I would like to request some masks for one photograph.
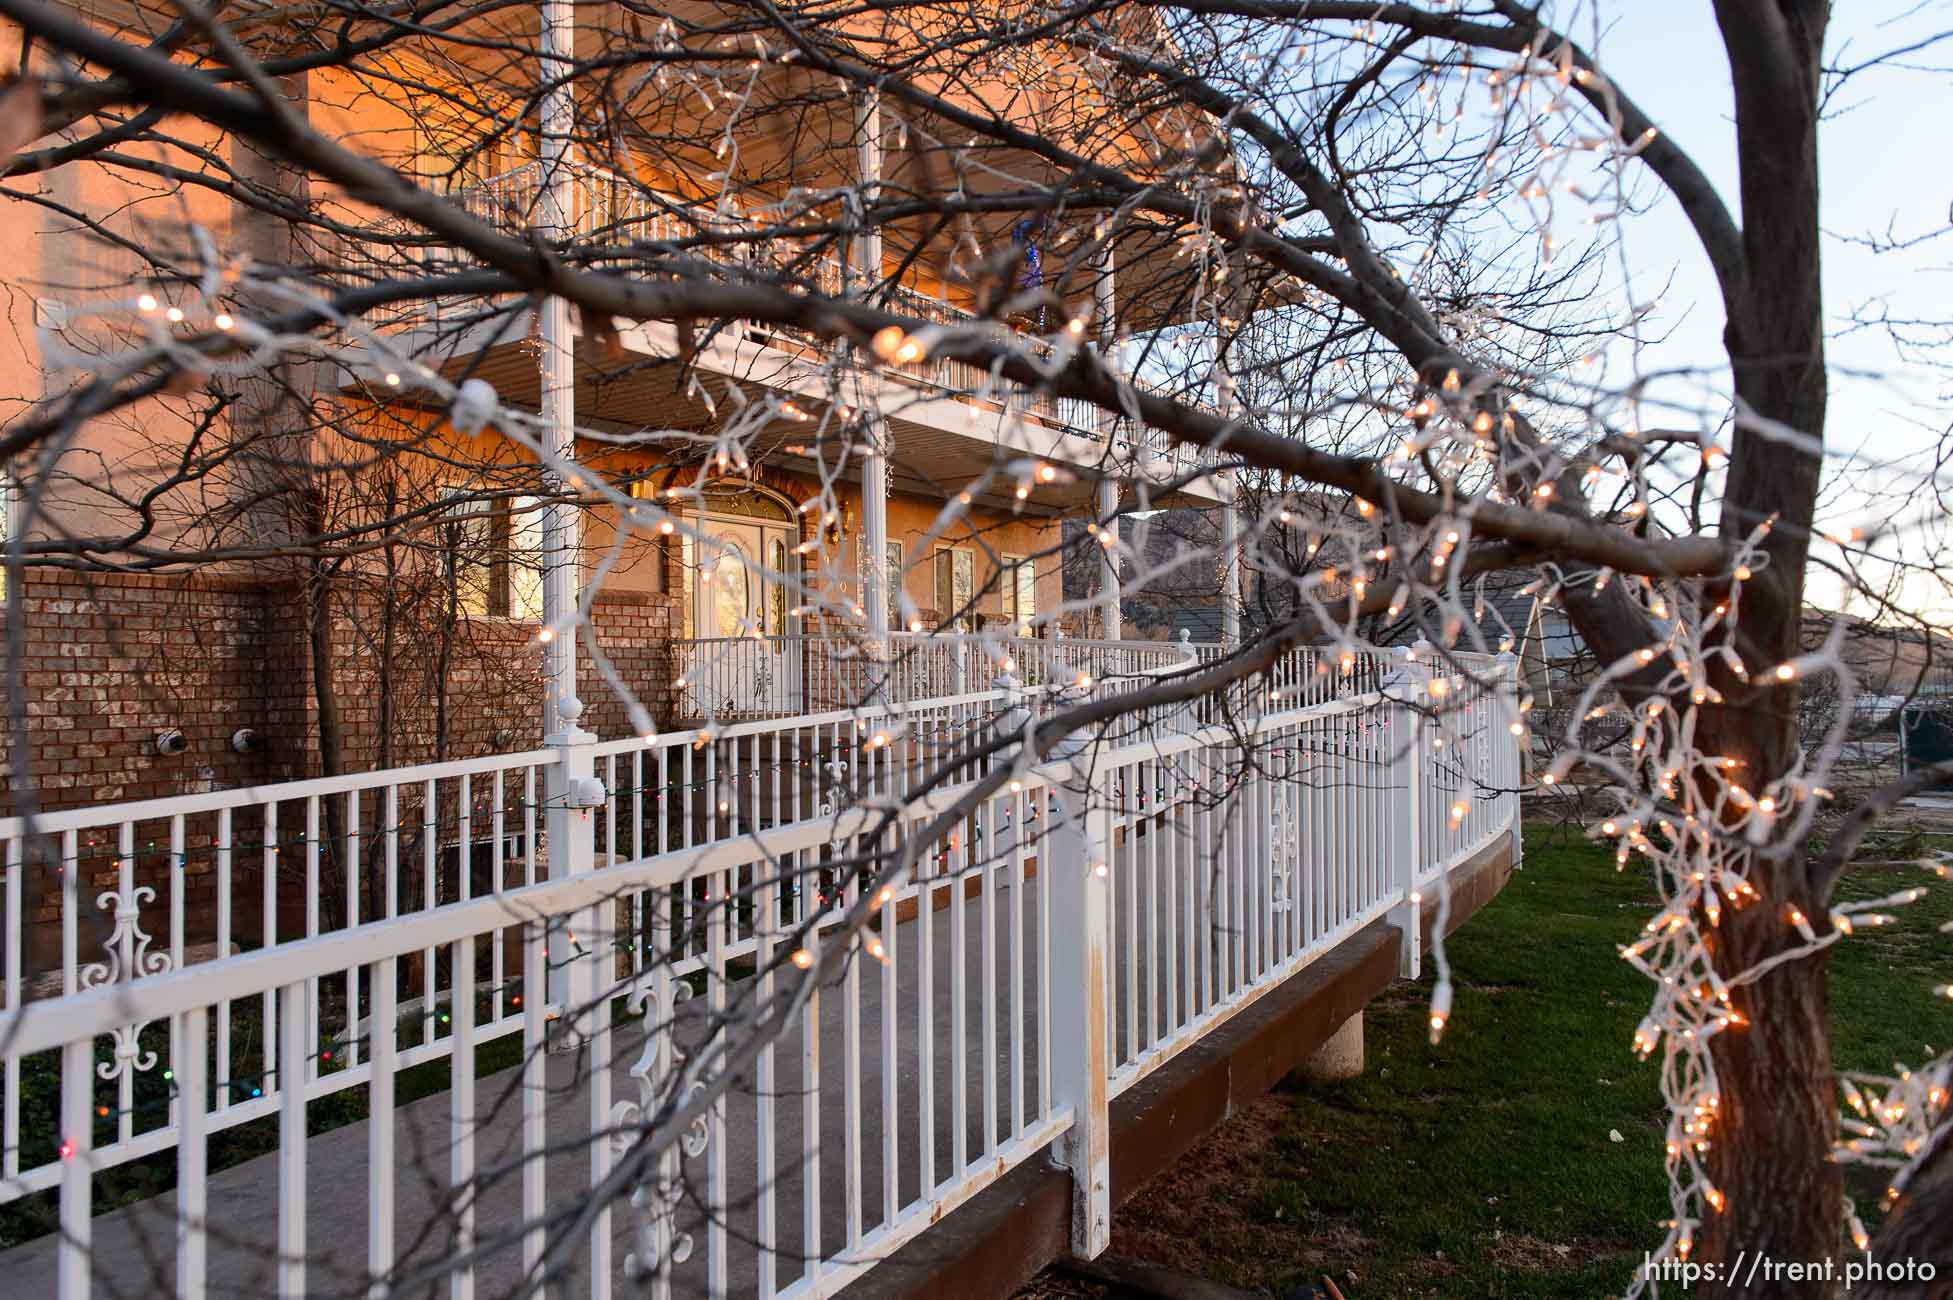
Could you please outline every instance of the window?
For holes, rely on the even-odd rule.
[[[542,524],[539,497],[520,496],[504,501],[458,500],[449,508],[442,539],[445,561],[455,591],[458,612],[471,616],[539,620],[542,616]],[[448,489],[450,497],[466,497],[469,489],[458,487]]]
[[[446,93],[427,96],[416,120],[420,171],[431,185],[451,191],[477,190],[532,161],[532,142],[528,132],[508,129],[509,114],[476,89],[448,85]],[[513,191],[507,194],[485,193],[482,200],[488,204],[524,205],[521,209],[494,213],[501,220],[522,223],[534,219],[526,209],[527,196]]]
[[[1031,561],[1019,556],[1004,555],[1000,583],[1004,617],[1012,632],[1017,635],[1029,635],[1036,617],[1035,568]]]
[[[778,577],[767,585],[765,636],[782,637],[788,634],[787,576],[792,559],[791,554],[783,537],[775,537],[769,544],[767,563],[769,569]]]
[[[967,628],[974,589],[974,552],[967,550],[946,548],[935,551],[935,601],[939,624],[946,627],[953,625],[959,630]]]
[[[8,552],[16,534],[16,519],[18,508],[18,489],[11,470],[0,470],[0,602],[4,602],[9,594],[9,569],[7,564]]]

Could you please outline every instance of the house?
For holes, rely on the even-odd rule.
[[[590,597],[575,686],[599,735],[624,736],[642,725],[605,671],[664,725],[703,717],[792,715],[851,703],[878,686],[873,663],[914,661],[902,690],[952,691],[962,670],[921,640],[975,631],[1046,637],[1061,606],[1062,521],[1116,513],[1121,480],[1184,478],[1191,453],[1135,444],[1128,427],[1085,407],[996,388],[958,362],[871,356],[855,392],[836,392],[831,346],[791,329],[729,321],[696,337],[665,322],[581,321],[521,301],[433,299],[378,311],[378,335],[265,381],[222,378],[90,422],[51,468],[14,467],[37,512],[14,530],[50,563],[26,565],[8,597],[23,609],[26,732],[6,775],[48,805],[151,796],[537,746],[549,650],[540,644],[548,490],[537,454],[497,429],[461,430],[418,374],[484,380],[506,404],[560,419],[576,462],[578,587]],[[729,164],[704,145],[720,127],[695,96],[647,95],[644,121],[601,155],[582,133],[560,159],[535,128],[536,62],[404,39],[374,64],[293,79],[295,110],[512,233],[534,228],[553,193],[579,256],[634,272],[651,264],[705,277],[758,269],[948,325],[975,321],[990,289],[960,261],[959,241],[1038,252],[1047,296],[1105,338],[1168,327],[1182,307],[1163,290],[1175,249],[1144,234],[1096,241],[1089,214],[1024,233],[1002,215],[953,233],[905,222],[829,244],[790,236],[717,252],[742,226],[774,221],[791,196],[858,185],[916,188],[951,162],[942,131],[884,116],[874,102],[833,95],[809,101],[803,76],[785,65],[754,76],[755,93],[796,111],[746,114]],[[122,303],[123,329],[207,327],[217,306],[195,294],[194,228],[220,249],[316,268],[320,283],[361,284],[471,265],[348,196],[310,185],[234,143],[189,135],[183,150],[212,149],[305,208],[316,228],[296,228],[199,186],[178,194],[112,162],[61,169],[47,181],[51,201],[0,204],[12,325],[26,345],[0,362],[0,389],[24,404],[48,392],[51,348],[98,341],[103,305]],[[1182,481],[1157,504],[1217,508],[1228,495],[1215,477]],[[183,472],[184,449],[229,441],[255,449]],[[677,522],[663,533],[625,525],[634,501]],[[1010,326],[1042,339],[1070,323],[1019,315]],[[1111,134],[1089,145],[1130,157],[1139,145]],[[109,241],[69,217],[108,212]],[[726,456],[724,433],[766,411]],[[295,539],[344,536],[348,544],[279,548]],[[653,153],[632,138],[678,141]],[[965,484],[967,507],[944,515]]]

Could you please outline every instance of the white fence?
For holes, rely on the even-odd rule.
[[[1298,653],[1215,716],[1195,709],[1132,722],[1045,765],[1016,764],[1007,748],[959,770],[941,761],[1019,727],[1037,701],[998,693],[599,745],[97,809],[0,822],[6,853],[5,1163],[0,1203],[53,1188],[59,1210],[58,1294],[88,1296],[99,1271],[162,1259],[179,1294],[488,1288],[535,1277],[566,1258],[577,1288],[606,1296],[623,1270],[660,1295],[827,1296],[1054,1140],[1078,1177],[1077,1247],[1093,1251],[1109,1234],[1106,1101],[1349,935],[1393,910],[1410,925],[1431,879],[1517,824],[1510,661],[1425,679],[1402,663]],[[276,1228],[243,1252],[207,1222],[212,1136],[250,1120],[275,1121],[275,1168],[260,1203]],[[143,1158],[174,1164],[160,1242],[94,1228],[95,1180]],[[994,772],[1001,783],[917,854],[912,874],[873,898],[877,924],[849,940],[835,922],[868,886],[865,872]],[[367,1099],[365,1166],[328,1180],[308,1168],[308,1112],[352,1088]],[[669,1119],[759,1021],[780,1030],[734,1070],[739,1082],[655,1163],[632,1164],[646,1123]],[[514,1048],[499,1075],[451,1088],[439,1117],[394,1108],[403,1072],[446,1059],[451,1080],[474,1081],[482,1049]],[[364,1222],[364,1262],[308,1251],[308,1227],[327,1218]],[[850,943],[839,981],[800,990],[799,963]],[[439,1168],[403,1178],[408,1150]],[[572,1028],[583,1050],[551,1056]]]
[[[648,187],[643,181],[602,167],[571,161],[563,220],[576,236],[600,246],[680,245],[705,235],[736,232],[741,218],[724,219],[711,207]],[[1023,396],[1023,412],[1052,427],[1096,441],[1111,440],[1161,474],[1182,473],[1216,462],[1209,449],[1186,445],[1139,421],[1112,421],[1099,407],[1079,399],[1030,392]],[[794,279],[828,296],[868,296],[871,287],[856,270],[831,253],[811,260],[797,249],[783,256],[771,248],[705,243],[672,254],[734,271]],[[451,269],[471,261],[454,247],[433,243],[414,225],[391,218],[370,224],[368,238],[349,240],[339,259],[344,268],[380,279],[407,266]],[[529,230],[541,223],[543,165],[532,162],[451,193],[448,198],[473,216],[512,234]],[[954,358],[932,356],[907,365],[879,365],[881,374],[911,387],[986,402],[997,400],[999,382],[985,369]],[[454,327],[480,321],[487,305],[479,298],[435,299],[372,312],[375,323]],[[958,328],[982,323],[967,309],[904,286],[875,284],[872,296],[892,310]],[[1164,385],[1134,374],[1134,387],[1211,411],[1213,406],[1194,379]],[[824,345],[815,336],[789,326],[750,321],[751,330],[797,352]],[[1051,344],[1026,333],[1024,348],[1048,356]],[[754,214],[754,225],[771,224],[765,214]]]
[[[892,704],[991,691],[1003,676],[1028,687],[1062,687],[1096,683],[1129,684],[1170,672],[1193,669],[1218,657],[1222,648],[1216,643],[1002,637],[945,633],[891,635],[887,654],[876,657],[862,641],[810,636],[719,638],[674,641],[671,648],[677,717],[731,720],[832,709],[863,701]]]

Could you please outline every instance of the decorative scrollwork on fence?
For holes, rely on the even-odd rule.
[[[686,1057],[676,1046],[672,1024],[678,1006],[693,996],[690,985],[661,976],[657,983],[669,986],[669,993],[657,998],[655,986],[639,988],[626,1004],[642,1017],[643,1043],[639,1057],[628,1071],[638,1087],[638,1099],[617,1102],[612,1109],[613,1145],[620,1153],[632,1147],[648,1124],[668,1101],[675,1110],[682,1100],[667,1095],[678,1081],[678,1066]],[[703,1115],[688,1125],[675,1150],[661,1155],[655,1170],[635,1184],[630,1201],[634,1214],[632,1245],[624,1260],[626,1275],[634,1280],[653,1276],[689,1259],[695,1245],[691,1234],[675,1232],[676,1210],[682,1198],[680,1160],[704,1155],[710,1141],[710,1127]],[[705,1091],[703,1082],[694,1082],[687,1091],[685,1101]]]
[[[1276,867],[1271,873],[1271,911],[1278,916],[1291,910],[1295,903],[1292,875],[1298,870],[1301,859],[1301,821],[1298,790],[1291,783],[1281,783],[1274,789],[1270,860]]]
[[[155,890],[148,886],[139,886],[127,891],[107,891],[98,896],[97,905],[104,911],[112,911],[114,927],[104,942],[108,960],[83,966],[79,976],[79,987],[84,990],[120,982],[126,979],[164,974],[173,967],[169,953],[149,950],[153,939],[140,926],[141,905],[154,900]]]
[[[144,1025],[130,1025],[113,1030],[114,1051],[112,1059],[97,1063],[97,1075],[103,1080],[112,1080],[132,1069],[137,1072],[147,1072],[156,1066],[157,1056],[153,1050],[145,1050],[140,1046],[139,1035]]]

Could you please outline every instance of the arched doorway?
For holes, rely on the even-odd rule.
[[[798,524],[793,508],[771,491],[743,484],[706,488],[696,517],[697,539],[688,538],[685,545],[687,643],[679,658],[681,716],[724,716],[792,714],[801,708],[802,682],[801,644],[791,596],[780,576],[793,574],[797,564]]]

